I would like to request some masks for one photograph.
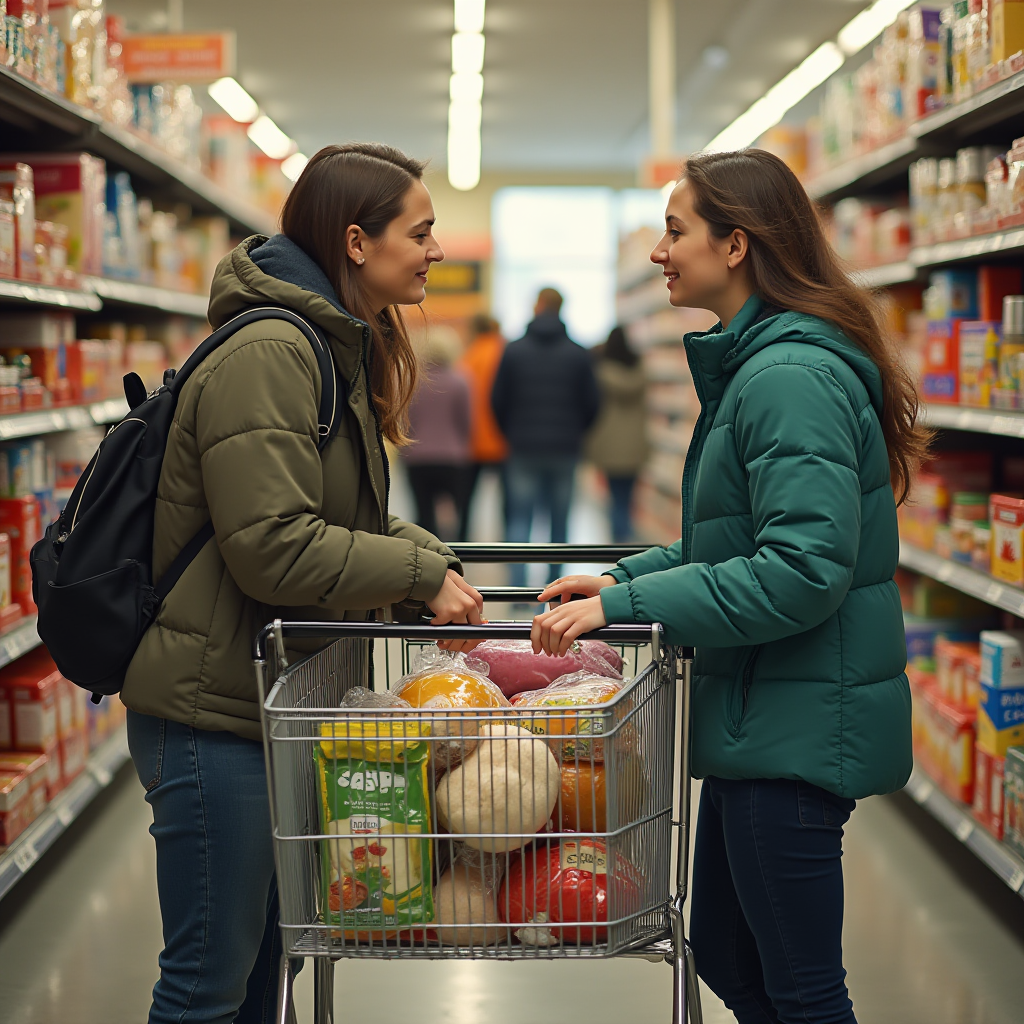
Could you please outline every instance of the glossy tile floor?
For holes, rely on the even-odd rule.
[[[954,841],[904,798],[875,798],[861,803],[846,832],[848,909],[845,942],[851,988],[860,1024],[1017,1024],[1024,1019],[1024,902],[1006,889]],[[148,808],[130,766],[98,804],[0,906],[0,1019],[7,1024],[140,1024],[145,1020],[160,942]],[[336,970],[338,1024],[563,1024],[568,1019],[594,1024],[644,1024],[669,1020],[669,967],[628,960],[593,963],[484,964],[478,963],[341,963]],[[310,972],[304,972],[298,987],[299,1021],[310,1021]],[[730,1014],[704,991],[705,1020],[710,1024],[733,1020]]]
[[[851,991],[860,1024],[1021,1024],[1024,1020],[1024,903],[905,797],[862,801],[847,828],[845,866],[847,890],[846,957]],[[147,830],[151,815],[131,766],[0,906],[0,1023],[5,1024],[141,1024],[145,1021],[160,943],[153,844]],[[651,1024],[670,1021],[670,969],[645,962],[616,960],[593,963],[341,963],[336,970],[338,1024],[546,1024]],[[601,541],[605,530],[601,510],[585,488],[572,514],[572,539]],[[474,532],[481,540],[492,536],[497,501],[492,488],[474,514]],[[734,1019],[707,990],[702,991],[706,1024],[718,1024]],[[300,976],[297,997],[300,1021],[311,1020],[309,971]],[[400,476],[394,492],[398,515],[403,499]]]

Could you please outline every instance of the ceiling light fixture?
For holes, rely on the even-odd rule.
[[[835,42],[824,43],[742,114],[732,122],[705,147],[706,152],[735,150],[749,146],[781,120],[785,113],[833,74],[844,64],[847,57],[854,55],[887,28],[914,0],[878,0],[863,10],[841,29]]]
[[[450,98],[447,153],[449,182],[454,188],[465,191],[475,188],[480,179],[482,102],[484,82],[482,74],[485,50],[485,39],[483,33],[485,0],[455,0],[455,33],[452,37],[452,72],[449,89]]]
[[[247,132],[249,139],[263,151],[269,158],[282,160],[297,151],[297,144],[282,131],[271,118],[264,114],[259,116],[249,127]]]
[[[854,17],[838,34],[837,43],[847,57],[856,54],[894,22],[902,11],[911,5],[914,0],[875,0],[877,1]]]
[[[259,106],[252,96],[233,77],[223,77],[210,84],[207,91],[211,98],[225,110],[231,118],[240,123],[251,123],[259,116]]]
[[[485,10],[485,0],[455,0],[454,4],[455,18],[455,29],[457,33],[483,33]]]
[[[306,155],[300,152],[296,152],[284,159],[281,165],[281,169],[287,178],[293,182],[297,181],[303,171],[310,160]]]

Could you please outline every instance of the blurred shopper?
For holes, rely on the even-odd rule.
[[[595,351],[595,369],[601,393],[601,407],[598,419],[588,437],[585,449],[586,458],[605,473],[611,497],[611,530],[613,542],[622,543],[633,538],[631,511],[633,494],[638,473],[646,460],[649,450],[646,428],[647,411],[645,402],[646,382],[640,358],[631,348],[623,328],[617,325],[611,332],[606,343]]]
[[[473,498],[480,475],[485,471],[495,471],[501,488],[503,505],[505,498],[504,470],[508,452],[508,445],[496,421],[491,403],[493,385],[505,348],[505,342],[494,319],[481,313],[472,320],[472,338],[458,365],[470,383],[472,407],[470,451],[472,460],[467,483],[468,508],[472,507]],[[460,536],[460,540],[469,540],[467,533]]]
[[[663,623],[669,644],[697,646],[692,701],[692,772],[703,779],[695,844],[690,932],[697,971],[742,1024],[771,1021],[856,1024],[842,960],[843,893],[842,831],[859,799],[902,789],[912,770],[911,707],[900,596],[894,578],[898,557],[896,504],[907,496],[911,472],[927,452],[928,434],[917,424],[918,396],[887,330],[884,310],[871,294],[856,287],[827,241],[815,208],[793,172],[771,153],[750,151],[702,154],[688,161],[667,205],[665,233],[650,258],[663,267],[671,305],[713,310],[721,321],[709,332],[688,334],[684,342],[702,409],[684,467],[681,540],[625,559],[604,576],[560,579],[540,596],[588,594],[534,619],[534,646],[563,654],[576,635],[611,623]]]
[[[600,398],[590,356],[583,347],[570,340],[559,314],[564,299],[553,287],[540,290],[533,319],[522,338],[506,347],[494,384],[491,401],[495,417],[510,446],[506,477],[507,493],[506,540],[519,543],[529,542],[534,512],[548,511],[552,543],[566,542],[575,473],[585,434],[597,417]],[[512,585],[525,586],[525,565],[512,564]],[[561,567],[552,564],[551,573],[557,575]]]
[[[155,516],[153,567],[158,580],[206,522],[216,530],[163,603],[132,661],[123,687],[131,754],[152,811],[164,943],[149,1024],[202,1020],[211,1024],[256,1024],[275,1019],[281,955],[278,903],[258,693],[252,665],[252,642],[261,625],[274,619],[371,620],[375,609],[412,602],[411,614],[430,607],[436,624],[479,622],[482,599],[461,577],[459,562],[436,536],[387,514],[388,469],[382,439],[402,444],[417,367],[398,306],[422,302],[428,269],[444,256],[432,233],[434,214],[420,164],[387,145],[353,144],[324,148],[309,161],[283,206],[283,235],[249,237],[220,262],[212,285],[209,318],[217,328],[252,306],[283,305],[318,326],[327,340],[346,395],[334,437],[318,452],[319,369],[310,344],[286,321],[262,320],[231,336],[199,366],[182,390],[164,457]]]
[[[422,344],[423,371],[409,409],[409,435],[412,443],[400,450],[417,506],[417,523],[432,534],[438,534],[436,512],[438,500],[448,496],[456,509],[458,539],[465,539],[469,491],[471,398],[469,385],[464,376],[453,366],[461,347],[458,336],[452,328],[431,324],[426,330]]]

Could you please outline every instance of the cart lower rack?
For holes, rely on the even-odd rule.
[[[585,647],[577,660],[597,667],[575,683],[600,690],[600,703],[577,704],[570,689],[560,688],[540,703],[528,700],[510,705],[473,657],[438,652],[437,640],[528,640],[530,623],[499,622],[477,627],[362,623],[277,623],[264,628],[256,643],[283,945],[279,1022],[292,1020],[293,958],[314,960],[315,1020],[333,1022],[333,964],[339,958],[516,960],[632,956],[673,964],[673,1022],[701,1021],[696,976],[682,926],[688,867],[689,770],[688,728],[691,652],[664,645],[661,626],[611,626],[586,636],[609,647]],[[533,545],[516,559],[551,561],[551,546]],[[400,680],[419,697],[409,703],[391,694]],[[507,588],[482,589],[488,599],[520,598]],[[620,659],[623,682],[600,666]],[[487,546],[480,559],[494,560],[495,548]]]

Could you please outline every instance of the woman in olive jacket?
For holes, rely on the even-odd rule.
[[[271,619],[367,619],[406,601],[430,607],[435,623],[480,622],[481,596],[461,579],[459,562],[437,538],[388,514],[388,464],[382,440],[405,441],[406,410],[415,384],[415,360],[396,305],[422,302],[429,266],[444,257],[431,232],[435,214],[421,178],[423,166],[388,146],[358,144],[327,147],[312,158],[285,203],[282,235],[249,237],[222,260],[213,283],[209,317],[216,329],[250,306],[282,305],[314,323],[327,337],[339,378],[340,428],[318,454],[319,371],[309,341],[285,321],[263,320],[240,330],[205,360],[182,391],[162,466],[155,520],[154,571],[158,577],[205,521],[212,520],[216,533],[172,590],[137,651],[123,688],[132,757],[153,809],[164,944],[149,1020],[153,1024],[189,1019],[242,1024],[270,1019],[276,1000],[280,944],[266,781],[251,643],[257,631]]]
[[[710,331],[686,335],[684,344],[701,409],[683,469],[681,540],[625,559],[605,576],[557,580],[539,600],[567,592],[593,595],[537,617],[534,646],[558,653],[582,632],[613,622],[661,622],[673,644],[696,646],[692,707],[693,773],[703,779],[695,849],[691,927],[696,969],[742,1023],[772,1021],[849,1024],[855,1021],[842,962],[842,831],[857,799],[902,788],[911,770],[910,701],[901,605],[894,577],[898,555],[896,501],[906,496],[912,466],[926,450],[927,433],[916,425],[917,395],[885,333],[883,317],[871,297],[852,283],[825,238],[813,206],[796,177],[779,159],[761,150],[701,155],[688,161],[666,210],[666,232],[650,259],[663,266],[672,305],[712,309],[722,321]]]

